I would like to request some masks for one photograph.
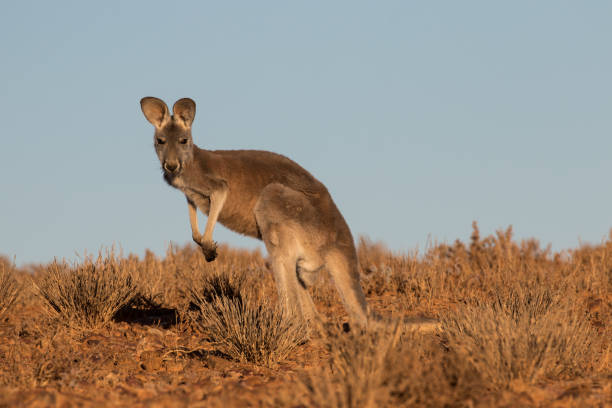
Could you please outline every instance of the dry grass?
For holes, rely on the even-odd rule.
[[[328,328],[324,335],[326,347],[330,354],[329,364],[304,374],[301,379],[301,389],[297,396],[302,398],[305,406],[330,407],[374,407],[381,406],[388,398],[385,388],[385,371],[389,357],[394,354],[400,333],[398,328],[392,329],[385,332],[361,332],[346,334],[339,330]]]
[[[346,316],[330,279],[324,274],[312,291],[326,329],[305,340],[305,331],[276,309],[276,287],[260,253],[221,247],[217,261],[207,264],[196,247],[170,248],[163,258],[147,253],[144,257],[111,255],[70,265],[59,263],[29,267],[32,277],[8,263],[0,266],[2,290],[19,281],[18,298],[5,313],[0,329],[0,406],[35,406],[287,406],[349,407],[364,406],[478,407],[537,406],[575,407],[611,405],[612,385],[612,237],[598,245],[555,253],[532,240],[516,242],[510,228],[483,238],[475,225],[469,242],[433,245],[423,253],[393,254],[380,244],[361,240],[358,248],[364,291],[373,310],[382,315],[401,318],[433,317],[441,321],[442,331],[428,334],[406,331],[402,324],[365,332],[339,330]],[[46,319],[45,309],[57,318]],[[27,287],[34,280],[38,290]]]
[[[203,306],[211,303],[218,298],[223,298],[242,303],[242,294],[246,288],[247,277],[245,273],[238,272],[232,268],[211,268],[206,270],[193,270],[186,274],[181,275],[185,282],[188,282],[184,295],[190,302],[191,307],[199,309]]]
[[[307,329],[301,322],[289,319],[285,315],[284,311],[276,304],[271,304],[263,298],[256,300],[247,295],[240,298],[217,297],[212,302],[201,304],[200,326],[204,334],[208,336],[208,340],[218,347],[220,351],[239,361],[252,363],[269,367],[273,367],[279,362],[286,358],[296,347],[305,342]]]
[[[293,406],[291,401],[298,401],[305,406],[344,408],[358,407],[403,406],[423,406],[428,407],[451,406],[462,402],[468,404],[472,394],[482,393],[481,377],[475,369],[459,359],[457,355],[444,347],[439,338],[434,335],[402,330],[402,326],[398,323],[373,331],[362,331],[347,333],[329,328],[323,338],[331,356],[328,364],[303,374],[295,393],[286,400],[279,399],[277,403],[287,406]]]
[[[526,287],[513,289],[508,295],[499,295],[495,301],[489,304],[469,305],[445,317],[443,321],[443,331],[448,346],[479,373],[488,388],[503,389],[508,387],[513,380],[519,379],[526,383],[536,383],[553,378],[570,378],[582,375],[588,371],[588,365],[596,356],[591,340],[596,337],[587,319],[564,298],[551,294],[547,288],[532,288]]]
[[[256,290],[245,285],[247,279],[244,274],[218,271],[201,275],[199,280],[192,277],[189,289],[191,304],[196,306],[198,312],[195,316],[194,323],[207,339],[223,353],[238,361],[272,367],[281,361],[299,345],[305,342],[307,329],[303,323],[288,318],[280,307]]]
[[[16,301],[19,291],[19,286],[13,274],[13,269],[9,262],[1,258],[0,259],[0,320],[2,320]]]
[[[43,299],[48,313],[60,321],[72,327],[89,329],[99,327],[108,323],[120,309],[130,303],[136,296],[136,288],[133,283],[131,272],[132,262],[119,260],[112,253],[103,258],[100,254],[96,260],[88,258],[82,263],[73,267],[63,262],[53,262],[47,269],[46,273],[36,285],[39,295]]]

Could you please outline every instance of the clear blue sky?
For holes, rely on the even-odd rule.
[[[472,220],[477,220],[484,235],[512,224],[518,238],[535,237],[557,249],[574,247],[580,242],[600,242],[612,226],[612,1],[444,1],[311,1],[175,2],[4,1],[0,15],[0,178],[0,253],[16,258],[18,264],[49,261],[115,244],[140,255],[147,247],[162,255],[169,242],[188,243],[191,238],[184,196],[164,183],[152,143],[153,129],[140,113],[139,98],[152,94],[172,104],[179,97],[191,97],[198,103],[193,135],[198,146],[213,149],[253,148],[276,151],[296,160],[326,184],[355,234],[383,241],[394,250],[424,249],[429,239],[440,241],[469,238]],[[257,242],[218,227],[214,239],[243,247],[257,247]]]

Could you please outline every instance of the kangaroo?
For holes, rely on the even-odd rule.
[[[140,101],[143,114],[154,127],[154,146],[161,164],[165,182],[185,193],[193,239],[200,247],[206,260],[211,263],[217,256],[216,244],[213,240],[213,231],[217,221],[236,232],[262,240],[271,258],[271,266],[281,303],[288,314],[309,321],[316,316],[315,306],[307,290],[319,272],[325,269],[329,271],[352,323],[362,326],[367,326],[368,316],[366,301],[360,285],[357,256],[353,238],[348,226],[324,185],[298,164],[286,157],[268,151],[246,150],[207,150],[198,148],[193,142],[191,128],[197,106],[192,99],[184,98],[175,102],[171,115],[165,102],[155,97],[145,97]],[[203,235],[199,233],[197,209],[208,216]]]

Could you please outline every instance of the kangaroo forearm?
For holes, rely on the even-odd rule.
[[[210,196],[210,207],[207,221],[203,237],[203,241],[207,242],[212,241],[212,234],[220,213],[225,203],[227,195],[227,187],[214,191]]]
[[[192,234],[193,239],[195,240],[199,239],[200,235],[198,224],[197,213],[197,208],[196,206],[191,200],[187,199],[189,212],[189,217]]]

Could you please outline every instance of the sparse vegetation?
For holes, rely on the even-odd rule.
[[[370,306],[380,315],[396,317],[431,317],[441,320],[440,332],[421,333],[404,330],[402,325],[367,331],[340,329],[346,318],[334,287],[324,275],[311,290],[324,323],[306,342],[306,330],[282,315],[276,306],[276,287],[260,253],[221,248],[216,262],[206,263],[196,247],[170,248],[165,257],[104,256],[71,265],[59,262],[29,268],[33,277],[7,263],[0,264],[0,297],[5,317],[0,325],[0,405],[53,405],[59,401],[82,406],[112,405],[133,406],[163,405],[320,407],[417,406],[425,407],[556,406],[604,406],[612,404],[612,349],[612,238],[598,245],[555,253],[532,240],[515,242],[510,228],[482,238],[475,224],[470,241],[434,245],[422,254],[392,254],[381,245],[362,240],[358,248],[364,287]],[[116,311],[125,306],[133,312],[129,319]],[[33,280],[39,289],[26,288]],[[44,318],[46,309],[55,319]]]

